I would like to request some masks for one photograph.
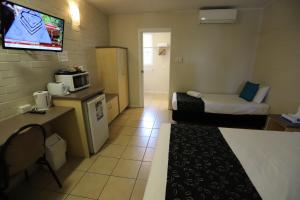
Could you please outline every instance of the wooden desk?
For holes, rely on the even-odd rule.
[[[10,136],[14,133],[20,128],[28,124],[38,124],[43,125],[50,124],[52,129],[56,132],[63,138],[67,141],[68,151],[71,155],[79,156],[84,157],[89,157],[88,146],[83,144],[82,144],[80,135],[78,130],[78,126],[76,122],[76,116],[75,118],[74,108],[68,107],[60,107],[56,106],[49,109],[46,114],[33,114],[29,113],[23,114],[18,115],[0,122],[0,145],[4,144]]]
[[[267,121],[266,125],[265,130],[282,131],[293,132],[300,132],[300,124],[295,124],[290,122],[284,118],[279,115],[269,115]]]

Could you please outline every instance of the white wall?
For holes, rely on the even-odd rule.
[[[17,110],[18,106],[28,103],[33,103],[32,92],[45,89],[47,82],[53,81],[53,73],[59,68],[64,65],[84,65],[91,74],[92,84],[97,84],[98,82],[95,76],[96,70],[96,63],[94,46],[109,45],[108,17],[102,14],[101,12],[85,1],[79,1],[79,6],[81,17],[81,27],[80,31],[74,31],[71,27],[67,0],[19,0],[14,2],[42,11],[61,18],[65,19],[64,50],[68,51],[69,59],[68,63],[58,63],[57,53],[49,52],[34,52],[19,50],[5,50],[0,47],[0,120],[17,114]]]
[[[167,43],[169,47],[170,47],[170,42],[171,34],[169,33],[151,33],[153,38],[153,49],[154,53],[153,58],[153,65],[144,66],[144,92],[147,93],[159,93],[168,94],[169,90],[169,84],[170,62],[170,48],[168,48],[167,47],[166,55],[159,55],[158,53],[158,49],[157,47],[159,43]]]
[[[255,54],[261,19],[262,10],[256,9],[251,9],[247,10],[240,10],[237,23],[233,24],[199,24],[197,10],[181,12],[121,15],[113,15],[109,17],[110,37],[111,45],[116,45],[129,47],[130,101],[131,106],[138,106],[142,104],[139,100],[140,94],[140,86],[138,58],[138,30],[150,28],[170,28],[172,33],[171,59],[170,74],[170,84],[171,92],[175,91],[198,90],[203,92],[230,93],[236,93],[241,84],[246,80],[251,79],[253,65],[255,58]],[[183,57],[184,62],[181,64],[173,62],[176,57]]]
[[[300,0],[276,0],[264,10],[263,23],[259,47],[257,51],[257,58],[254,70],[254,80],[265,84],[271,86],[271,90],[267,99],[267,103],[271,105],[271,113],[295,113],[300,103],[300,94],[299,90],[300,82]]]

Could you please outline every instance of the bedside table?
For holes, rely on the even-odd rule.
[[[290,122],[286,119],[282,117],[280,116],[282,115],[269,115],[267,121],[265,128],[265,130],[281,131],[296,132],[300,132],[300,124],[295,124]]]

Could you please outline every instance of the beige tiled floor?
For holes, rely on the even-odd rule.
[[[166,95],[145,95],[145,108],[134,108],[128,109],[119,116],[110,126],[110,138],[100,152],[88,159],[74,158],[68,158],[67,164],[61,169],[57,173],[63,185],[63,189],[59,189],[53,179],[46,170],[42,169],[37,171],[31,176],[29,181],[22,184],[14,189],[10,193],[11,199],[40,200],[92,200],[142,200],[151,166],[151,162],[155,151],[157,137],[159,133],[158,129],[161,123],[167,122],[171,122],[171,113],[167,108],[168,104]]]

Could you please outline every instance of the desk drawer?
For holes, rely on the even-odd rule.
[[[108,123],[110,123],[112,121],[118,116],[119,112],[118,98],[117,96],[111,99],[107,102],[107,107],[108,119]]]

